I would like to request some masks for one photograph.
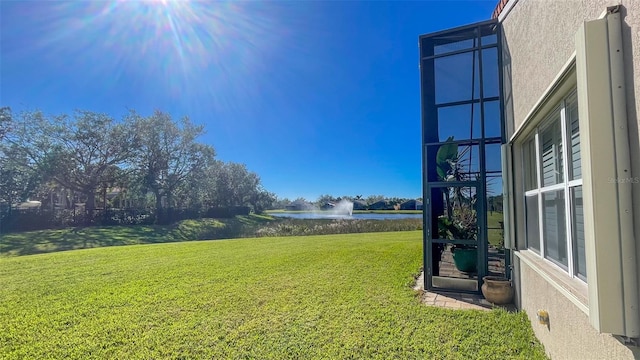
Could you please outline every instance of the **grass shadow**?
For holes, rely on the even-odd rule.
[[[148,225],[89,227],[81,227],[53,230],[44,230],[0,235],[0,256],[19,256],[89,248],[142,244],[225,239],[256,237],[344,234],[374,232],[413,231],[422,229],[422,219],[372,220],[291,219],[252,214],[228,219],[209,219],[185,220],[168,226]]]

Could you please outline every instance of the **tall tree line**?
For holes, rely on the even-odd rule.
[[[158,212],[175,207],[199,209],[218,206],[250,206],[256,211],[262,211],[274,201],[275,196],[264,189],[258,175],[248,170],[245,165],[217,160],[214,148],[197,140],[205,132],[203,127],[192,123],[187,116],[176,121],[170,114],[158,111],[147,117],[131,111],[118,120],[108,115],[89,111],[77,111],[70,115],[47,115],[40,111],[26,111],[14,115],[8,107],[0,108],[0,204],[8,205],[18,203],[27,199],[36,200],[54,191],[71,193],[83,200],[87,211],[97,208],[100,195],[116,188],[129,199],[150,203]]]

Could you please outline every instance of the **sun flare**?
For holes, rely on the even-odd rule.
[[[94,2],[60,2],[55,5],[55,10],[40,18],[38,31],[49,34],[39,42],[28,46],[44,48],[51,56],[52,61],[64,59],[66,66],[88,62],[92,63],[92,71],[86,77],[87,82],[109,73],[112,84],[104,84],[105,90],[119,82],[130,82],[133,87],[143,86],[150,80],[159,81],[175,97],[186,98],[190,96],[207,97],[212,105],[231,106],[231,94],[247,91],[246,79],[261,71],[262,59],[277,50],[281,38],[273,5],[265,4],[221,1],[211,2],[176,0],[151,0],[129,1],[118,0]],[[208,78],[201,77],[204,72],[209,74]]]

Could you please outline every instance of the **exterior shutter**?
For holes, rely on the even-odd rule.
[[[640,337],[640,315],[638,311],[638,271],[636,263],[636,249],[633,228],[633,215],[631,191],[630,173],[629,142],[627,132],[627,126],[621,24],[620,13],[609,13],[602,19],[585,22],[576,35],[576,66],[579,112],[581,170],[583,179],[584,223],[589,301],[589,318],[593,326],[600,332],[635,338]]]

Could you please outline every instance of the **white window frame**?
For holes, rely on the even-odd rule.
[[[534,168],[537,188],[524,191],[525,205],[527,197],[537,196],[538,208],[538,220],[539,250],[529,247],[529,238],[525,240],[528,248],[537,254],[546,262],[561,269],[570,276],[586,283],[586,277],[579,273],[573,256],[577,256],[577,252],[574,248],[572,221],[573,212],[571,190],[583,184],[582,178],[571,180],[573,167],[570,168],[569,158],[571,146],[568,142],[571,130],[568,121],[567,110],[570,104],[569,100],[577,101],[577,90],[573,89],[547,114],[545,118],[524,141],[525,144],[533,138],[535,147],[536,161]],[[562,189],[564,193],[564,212],[567,259],[567,265],[547,256],[546,245],[544,230],[543,194],[554,192]],[[562,182],[543,187],[541,165],[542,167],[540,136],[541,131],[552,125],[553,118],[557,118],[558,110],[560,114],[561,135],[562,147],[562,163],[563,169]],[[530,168],[526,162],[524,148],[521,153],[522,172],[526,173]],[[525,186],[524,179],[528,176],[524,176],[522,186]],[[525,221],[527,227],[532,225],[526,223],[527,215]]]

